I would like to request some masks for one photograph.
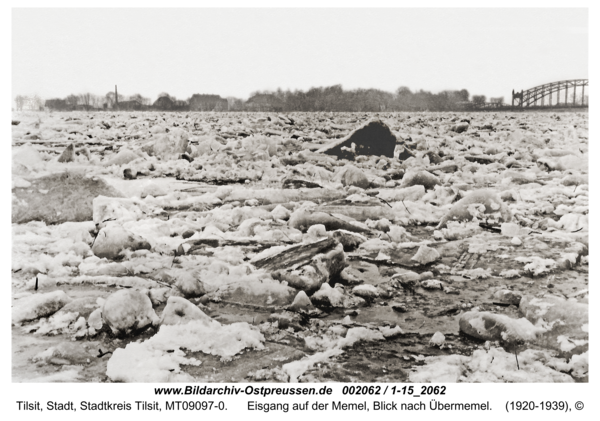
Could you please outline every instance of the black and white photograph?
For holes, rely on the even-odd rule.
[[[554,8],[18,8],[11,9],[11,224],[10,241],[11,383],[183,383],[188,385],[309,383],[318,390],[324,384],[369,384],[397,392],[420,383],[428,396],[455,383],[589,383],[589,153],[588,8]],[[281,409],[257,399],[253,409],[262,413]],[[24,396],[18,409],[39,409]]]

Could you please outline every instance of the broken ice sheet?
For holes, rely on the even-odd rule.
[[[22,117],[13,129],[13,215],[34,219],[12,223],[12,266],[13,308],[22,327],[15,328],[15,379],[90,381],[98,377],[96,364],[51,375],[45,359],[35,362],[43,373],[32,374],[29,359],[49,349],[42,340],[94,339],[106,354],[97,364],[111,360],[111,374],[121,381],[193,381],[190,374],[225,376],[201,365],[185,365],[224,355],[234,367],[242,352],[253,353],[263,366],[246,370],[266,379],[301,379],[306,370],[317,380],[330,380],[314,366],[338,363],[341,351],[351,359],[379,346],[401,353],[404,340],[414,340],[416,348],[431,349],[430,341],[437,331],[446,338],[441,349],[457,361],[458,381],[497,381],[495,370],[457,336],[459,317],[476,307],[516,320],[525,315],[532,325],[549,329],[528,346],[542,349],[522,349],[523,367],[545,366],[514,373],[508,365],[515,359],[498,352],[498,359],[514,381],[563,381],[563,374],[578,381],[586,378],[588,320],[573,319],[587,299],[588,277],[589,209],[588,116],[581,113],[383,113],[375,127],[385,135],[386,156],[366,154],[363,141],[377,142],[377,138],[353,138],[371,119],[355,112],[315,115],[306,113],[162,113],[160,118],[151,112],[102,114],[74,112]],[[188,320],[174,311],[195,314],[194,307],[222,325],[220,329],[196,329],[198,335],[211,337],[240,322],[260,324],[272,314],[294,313],[292,334],[281,325],[270,337],[279,337],[280,355],[269,357],[262,340],[240,342],[248,347],[231,354],[219,346],[195,351],[154,346],[153,338],[166,338],[167,327],[133,330],[116,344],[103,320],[97,299],[104,300],[122,288],[146,295],[158,319]],[[92,313],[70,312],[65,299],[24,306],[25,302],[61,290],[70,300],[96,303]],[[570,299],[534,320],[541,307],[553,303],[541,293],[552,292]],[[345,335],[354,328],[365,328],[360,347],[342,345]],[[315,150],[340,143],[339,154],[352,154],[352,161]],[[67,184],[82,193],[61,201],[61,193]],[[138,379],[128,366],[147,367],[148,379]],[[165,315],[168,299],[187,303]],[[541,304],[530,300],[517,311],[517,296],[541,299]],[[376,379],[376,368],[362,370],[360,379]],[[304,338],[319,344],[307,358]],[[443,363],[431,373],[453,372],[452,364]],[[407,381],[403,376],[387,369],[389,381]],[[543,361],[536,351],[560,353]],[[319,240],[329,245],[323,250],[309,246]],[[125,235],[110,238],[104,234],[117,230]],[[511,291],[514,295],[492,296],[495,291]],[[419,340],[405,336],[420,332]]]

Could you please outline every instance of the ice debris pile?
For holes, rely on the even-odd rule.
[[[319,381],[339,375],[339,380],[382,380],[367,371],[357,378],[348,371],[354,357],[376,346],[398,353],[398,370],[382,369],[390,381],[587,381],[588,342],[588,118],[586,113],[378,113],[289,113],[74,113],[56,114],[21,113],[18,125],[12,125],[12,241],[13,335],[16,339],[14,380],[41,381],[232,381]],[[57,340],[52,347],[34,340],[42,335]],[[20,339],[31,351],[20,353]],[[70,341],[85,338],[94,345]]]

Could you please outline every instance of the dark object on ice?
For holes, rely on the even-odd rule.
[[[354,160],[356,155],[367,155],[384,156],[393,158],[397,140],[395,136],[386,124],[376,119],[369,122],[351,133],[346,137],[321,148],[317,152],[323,153],[336,156],[340,159]],[[355,145],[353,149],[352,144]]]
[[[74,146],[72,143],[67,146],[58,159],[58,162],[72,162],[75,154],[74,151]]]
[[[38,289],[38,277],[36,276],[35,288],[34,289],[36,292]]]
[[[391,306],[394,311],[401,313],[405,313],[408,311],[406,307],[404,305],[392,304]]]
[[[81,174],[64,172],[29,180],[32,185],[26,188],[16,188],[12,190],[14,194],[12,208],[12,223],[25,223],[31,221],[43,221],[47,224],[57,224],[67,222],[76,222],[91,221],[93,217],[92,200],[98,196],[117,197],[123,197],[121,193],[99,178],[89,178]]]
[[[282,186],[285,189],[289,189],[310,188],[322,188],[322,186],[316,183],[308,181],[296,179],[285,179]]]
[[[136,172],[135,176],[130,168],[126,168],[123,172],[124,178],[129,180],[136,179],[137,177],[137,172]]]
[[[20,121],[14,120],[12,120],[12,125],[16,125],[15,126],[20,124]]]
[[[186,153],[184,153],[179,156],[179,159],[183,159],[189,161],[187,162],[192,162],[193,160],[193,158],[189,155]]]

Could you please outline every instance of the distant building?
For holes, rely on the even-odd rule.
[[[189,101],[189,109],[192,111],[223,111],[228,110],[228,101],[218,95],[198,94],[194,94]]]
[[[245,104],[245,109],[252,111],[282,111],[284,107],[284,103],[280,99],[273,95],[269,94],[256,94],[250,98]]]
[[[44,106],[50,110],[51,111],[66,111],[71,109],[73,107],[70,107],[64,99],[48,99],[47,101],[46,99]]]

